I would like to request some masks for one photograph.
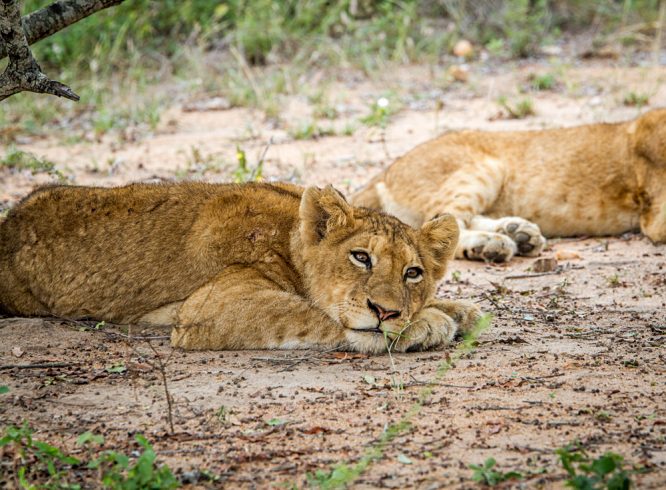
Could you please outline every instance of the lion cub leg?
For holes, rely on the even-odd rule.
[[[419,313],[417,317],[410,324],[396,343],[394,351],[410,351],[425,350],[444,347],[450,344],[457,334],[463,334],[471,330],[481,318],[481,310],[471,302],[444,300],[431,300]]]
[[[171,343],[173,347],[196,350],[257,349],[288,349],[337,347],[345,342],[344,328],[300,295],[285,290],[256,270],[249,267],[235,267],[229,269],[188,297],[178,311],[176,327],[172,330]]]
[[[486,236],[486,242],[505,242],[505,237],[509,237],[513,243],[510,246],[512,253],[502,260],[508,260],[515,254],[526,256],[538,256],[542,251],[546,243],[546,240],[541,233],[539,226],[529,221],[519,217],[506,217],[494,219],[483,216],[474,216],[470,222],[469,230],[477,232],[480,237]],[[502,261],[501,257],[496,257],[497,261]],[[498,234],[503,237],[493,237]],[[479,243],[474,244],[478,247]]]

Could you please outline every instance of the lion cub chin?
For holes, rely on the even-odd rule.
[[[417,230],[382,212],[350,206],[336,189],[303,188],[286,184],[217,185],[198,183],[170,185],[136,184],[118,188],[50,187],[37,190],[12,209],[0,226],[0,310],[14,315],[86,318],[123,323],[146,323],[172,326],[172,346],[192,349],[339,348],[364,352],[401,351],[439,348],[448,344],[457,332],[472,328],[480,316],[478,308],[468,303],[434,299],[435,288],[455,250],[459,232],[455,218],[447,215],[428,221]]]
[[[352,198],[353,204],[385,210],[416,227],[426,218],[445,211],[454,215],[462,229],[455,257],[498,262],[510,260],[514,255],[538,256],[546,243],[544,236],[609,235],[639,230],[654,242],[666,242],[666,109],[658,109],[646,113],[634,120],[615,124],[596,124],[551,130],[500,132],[466,131],[450,132],[422,144],[401,157]]]

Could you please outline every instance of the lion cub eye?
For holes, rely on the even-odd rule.
[[[405,275],[405,280],[409,282],[419,282],[423,277],[423,271],[421,268],[417,267],[409,267],[405,272],[404,277]]]
[[[372,264],[370,255],[367,252],[358,250],[350,252],[350,259],[355,265],[369,269],[371,268]]]

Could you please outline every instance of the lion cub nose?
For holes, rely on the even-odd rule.
[[[401,312],[398,310],[393,310],[387,309],[376,303],[374,303],[368,299],[367,302],[369,308],[373,311],[380,321],[385,321],[390,319],[399,317]]]

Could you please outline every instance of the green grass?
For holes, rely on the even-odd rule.
[[[635,92],[631,91],[624,96],[623,100],[623,104],[627,106],[631,106],[641,108],[649,104],[649,100],[650,98],[648,94]]]
[[[81,97],[79,104],[38,94],[19,94],[3,102],[0,127],[17,127],[22,133],[38,135],[58,130],[73,142],[85,138],[90,127],[95,138],[114,132],[122,136],[124,128],[138,126],[149,132],[157,128],[163,108],[178,94],[201,93],[223,94],[233,105],[260,108],[269,119],[280,120],[282,95],[300,92],[302,76],[307,71],[352,66],[369,73],[390,70],[390,63],[438,62],[462,36],[498,56],[526,56],[536,53],[541,42],[549,42],[564,32],[594,24],[610,35],[619,26],[656,20],[659,1],[649,0],[583,2],[579,0],[556,2],[520,0],[499,0],[495,2],[419,2],[415,0],[380,0],[373,2],[314,0],[275,2],[271,0],[232,0],[228,2],[161,0],[132,0],[97,13],[32,46],[36,57],[48,75],[71,86]],[[338,117],[334,107],[321,102],[312,115],[319,120]],[[24,0],[23,10],[25,14],[49,4],[52,0]],[[364,124],[382,126],[387,118],[374,108]],[[10,142],[16,132],[10,131],[1,136]],[[635,105],[642,105],[641,97],[628,100]]]
[[[632,487],[630,475],[632,472],[625,467],[624,458],[616,453],[608,452],[594,459],[590,456],[582,445],[576,442],[555,451],[568,476],[565,482],[567,487],[577,490],[627,490]]]
[[[360,123],[370,126],[385,128],[394,114],[398,112],[400,108],[398,103],[394,98],[390,97],[382,96],[372,102],[369,108],[369,113],[360,119]]]
[[[516,479],[522,479],[523,477],[522,473],[514,471],[502,472],[495,469],[496,461],[494,458],[488,458],[483,465],[470,464],[469,466],[473,471],[472,479],[477,482],[489,486],[494,486],[506,481]]]
[[[556,75],[552,73],[547,73],[543,74],[535,74],[529,77],[530,84],[533,89],[539,91],[546,91],[553,90],[556,86],[558,82]]]
[[[77,445],[86,450],[87,461],[70,456],[57,447],[34,438],[34,432],[25,421],[21,427],[9,426],[4,429],[4,435],[0,440],[0,447],[4,451],[13,451],[15,472],[12,476],[0,474],[4,478],[10,477],[24,489],[62,489],[77,490],[83,487],[80,483],[82,477],[87,479],[89,487],[90,479],[99,482],[94,486],[120,490],[143,489],[165,490],[177,488],[181,485],[168,466],[156,464],[156,454],[149,442],[141,435],[136,435],[135,440],[141,450],[135,460],[122,453],[111,450],[98,451],[98,447],[104,443],[104,437],[86,432],[77,437]]]
[[[25,170],[29,171],[33,174],[45,173],[53,177],[60,182],[68,182],[66,176],[56,167],[55,163],[45,159],[40,158],[33,154],[16,148],[15,146],[10,146],[5,155],[0,161],[0,168],[3,167],[15,170],[23,171]]]
[[[528,98],[523,98],[519,100],[510,101],[507,97],[503,96],[498,98],[497,103],[507,112],[509,117],[513,119],[523,119],[535,114],[534,105],[532,99]]]
[[[304,140],[317,139],[328,136],[332,136],[336,134],[334,129],[331,127],[322,127],[315,121],[307,121],[292,129],[289,132],[292,137],[297,140]]]

